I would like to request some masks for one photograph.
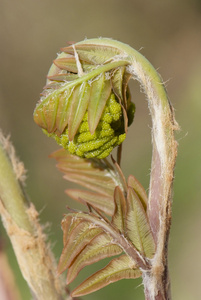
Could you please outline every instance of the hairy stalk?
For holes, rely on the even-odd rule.
[[[56,278],[56,266],[54,258],[49,246],[46,243],[46,237],[41,226],[38,221],[38,213],[34,207],[26,198],[22,188],[22,182],[25,172],[22,164],[16,158],[14,149],[7,138],[5,138],[0,131],[0,211],[3,223],[12,244],[14,250],[22,273],[36,299],[44,300],[48,299],[56,300],[60,300],[64,299],[62,295],[64,289],[63,288],[62,278]]]
[[[174,118],[174,113],[167,96],[165,88],[161,79],[157,72],[144,56],[129,46],[113,40],[101,38],[99,39],[92,39],[84,41],[77,44],[96,44],[108,46],[113,46],[121,50],[123,54],[119,59],[127,60],[129,65],[127,68],[128,72],[132,74],[133,78],[139,81],[147,97],[152,120],[152,142],[153,146],[150,185],[149,190],[148,215],[153,235],[157,246],[155,255],[152,261],[152,267],[150,272],[144,272],[143,277],[146,299],[153,300],[171,299],[170,292],[170,282],[168,272],[168,265],[167,261],[168,251],[168,241],[171,222],[172,183],[174,176],[174,169],[177,152],[177,144],[174,138],[174,130],[178,130],[178,126]]]

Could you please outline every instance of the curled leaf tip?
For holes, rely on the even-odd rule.
[[[130,78],[126,72],[126,65],[129,63],[124,60],[120,59],[121,54],[117,48],[108,46],[89,44],[85,45],[76,44],[73,46],[62,48],[63,52],[54,61],[49,71],[47,79],[47,83],[42,94],[41,99],[37,105],[34,112],[34,120],[43,130],[47,135],[54,138],[57,143],[72,154],[82,157],[89,158],[97,157],[101,159],[107,157],[114,148],[122,143],[126,137],[127,127],[132,123],[135,110],[134,104],[130,100],[130,95],[128,89],[128,81]],[[81,66],[83,72],[79,72]]]

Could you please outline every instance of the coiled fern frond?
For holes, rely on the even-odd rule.
[[[43,130],[47,135],[53,137],[59,145],[66,149],[72,154],[88,158],[94,157],[101,158],[107,157],[113,148],[121,144],[126,137],[127,127],[132,123],[134,115],[135,107],[130,98],[130,94],[128,88],[128,81],[130,77],[126,70],[127,61],[122,59],[120,51],[112,47],[95,46],[91,48],[86,45],[78,45],[62,48],[62,52],[54,62],[48,74],[48,80],[34,113],[34,120]]]

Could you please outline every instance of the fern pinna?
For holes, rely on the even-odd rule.
[[[51,155],[57,162],[58,169],[64,173],[64,178],[80,185],[86,189],[70,189],[65,192],[73,199],[86,205],[88,211],[82,212],[73,210],[66,214],[62,220],[63,238],[64,247],[58,265],[58,274],[68,269],[67,276],[67,283],[72,282],[84,267],[107,257],[113,257],[107,266],[93,274],[72,291],[72,297],[88,294],[121,279],[143,277],[146,299],[168,299],[162,297],[168,294],[169,287],[164,286],[164,275],[168,283],[167,255],[164,242],[168,239],[170,220],[166,217],[169,212],[169,203],[175,156],[175,145],[173,135],[176,124],[172,115],[173,111],[160,78],[156,71],[142,55],[130,47],[119,42],[108,39],[95,39],[84,41],[64,48],[52,65],[48,74],[46,85],[34,112],[34,120],[48,136],[53,137],[62,148]],[[153,124],[153,148],[152,169],[150,183],[149,200],[144,189],[134,176],[130,175],[126,181],[120,166],[122,143],[126,136],[129,125],[133,122],[135,106],[132,102],[128,84],[131,78],[137,79],[147,95]],[[118,149],[116,162],[112,156],[110,162],[107,158],[116,145]],[[159,272],[157,283],[154,265],[160,267],[162,263],[166,267]],[[158,247],[160,234],[163,243]],[[162,298],[155,298],[158,294]]]

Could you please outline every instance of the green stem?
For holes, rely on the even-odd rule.
[[[41,300],[63,300],[63,291],[61,279],[56,278],[56,265],[52,254],[49,247],[46,243],[46,238],[38,221],[38,214],[33,205],[26,198],[21,185],[17,177],[16,170],[20,171],[19,167],[23,166],[18,161],[15,156],[14,149],[10,143],[3,136],[0,131],[0,212],[4,226],[10,239],[22,273],[36,299]]]
[[[29,206],[27,199],[26,199],[18,181],[16,178],[16,174],[13,171],[12,165],[10,160],[6,153],[3,149],[3,145],[0,143],[0,198],[3,204],[10,216],[17,225],[21,228],[29,232],[29,233],[33,233],[33,229],[31,225],[30,221],[26,212]]]

